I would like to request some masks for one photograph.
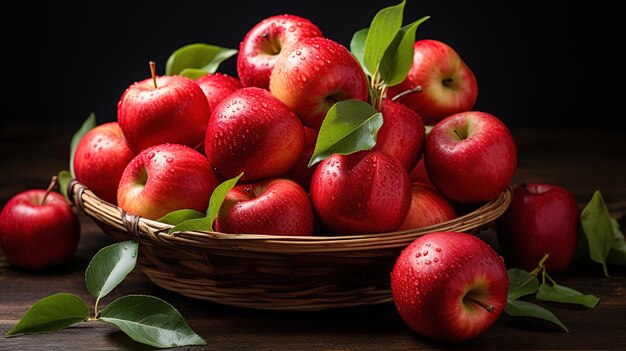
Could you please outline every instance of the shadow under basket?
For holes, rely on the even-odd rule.
[[[447,222],[415,230],[363,235],[337,236],[287,236],[240,234],[228,234],[209,231],[195,231],[167,233],[172,226],[133,215],[99,198],[80,182],[72,181],[68,187],[68,194],[73,203],[96,222],[106,232],[118,240],[134,239],[140,243],[139,265],[152,282],[161,287],[190,297],[233,306],[258,309],[303,311],[376,304],[391,302],[390,275],[396,259],[404,247],[420,236],[431,232],[444,231],[472,232],[489,225],[505,211],[511,201],[511,192],[508,188],[495,199],[466,214]]]

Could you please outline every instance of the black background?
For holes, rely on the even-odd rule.
[[[90,112],[95,112],[99,123],[115,120],[117,100],[128,85],[149,76],[148,60],[156,60],[161,74],[169,53],[189,43],[200,42],[235,48],[249,29],[262,19],[274,14],[291,13],[307,17],[320,27],[326,36],[347,46],[354,31],[367,26],[377,11],[399,1],[258,1],[249,4],[238,1],[206,2],[169,1],[165,3],[134,1],[119,2],[47,3],[39,7],[20,1],[18,37],[14,49],[5,58],[16,63],[11,70],[18,96],[6,105],[4,123],[14,124],[56,122],[75,129]],[[625,62],[617,55],[618,47],[624,44],[624,38],[618,35],[619,11],[607,1],[585,2],[579,6],[565,1],[409,1],[405,10],[405,24],[428,14],[432,18],[418,29],[417,38],[432,38],[446,42],[456,49],[477,76],[480,94],[475,109],[493,113],[511,126],[549,128],[561,128],[595,126],[610,128],[625,126],[622,110]],[[220,71],[236,76],[235,57],[222,64]]]

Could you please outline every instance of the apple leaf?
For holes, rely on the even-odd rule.
[[[134,268],[137,262],[138,242],[130,240],[110,245],[103,248],[97,252],[90,262],[85,273],[85,280],[86,286],[91,295],[99,299],[110,293],[118,284],[122,282],[125,278]]]
[[[205,70],[201,69],[193,68],[184,68],[178,75],[186,77],[194,80],[203,76],[207,75],[209,72]]]
[[[529,302],[518,300],[511,300],[507,299],[507,303],[505,307],[505,312],[512,316],[531,317],[543,319],[551,322],[558,325],[564,330],[569,333],[568,329],[553,313],[542,307],[538,305]]]
[[[600,263],[603,267],[605,276],[609,277],[606,264],[606,261],[614,241],[613,226],[611,222],[609,213],[602,196],[600,192],[596,191],[592,198],[582,211],[580,218],[583,230],[588,242],[590,258],[595,262]]]
[[[205,341],[191,329],[182,316],[175,308],[168,303],[155,297],[142,295],[128,295],[115,300],[103,309],[98,319],[115,325],[135,341],[161,348],[165,348],[190,345],[206,345]]]
[[[538,290],[539,284],[537,277],[522,269],[513,268],[506,271],[509,281],[508,300],[516,300],[526,295],[533,294]]]
[[[394,39],[402,25],[404,7],[406,2],[403,0],[400,4],[388,7],[381,10],[377,13],[371,23],[366,39],[365,44],[363,61],[367,70],[375,75],[378,70],[379,65],[387,49]]]
[[[188,70],[185,74],[194,78],[210,73],[215,73],[220,64],[225,60],[236,54],[237,50],[201,43],[195,43],[180,48],[173,52],[168,59],[166,65],[166,75],[176,75],[181,74],[184,70]],[[199,71],[205,72],[202,75]]]
[[[406,26],[402,27],[386,50],[380,63],[379,70],[380,78],[389,86],[393,86],[402,82],[407,76],[413,62],[414,47],[415,41],[415,34],[418,27],[431,17],[426,16]]]
[[[205,214],[199,211],[190,209],[182,209],[180,210],[172,211],[161,218],[157,220],[159,222],[172,225],[176,225],[188,220],[193,219],[201,218],[205,217]]]
[[[375,146],[378,132],[383,123],[383,117],[381,113],[376,111],[370,104],[358,100],[353,99],[341,101],[336,103],[329,109],[320,129],[314,152],[308,164],[308,168],[334,154],[351,154],[363,150],[368,150]]]
[[[368,71],[368,70],[364,63],[364,58],[365,42],[370,28],[364,28],[354,33],[350,43],[350,48],[351,52],[360,64],[364,71],[367,75],[371,76],[372,73]]]
[[[626,265],[626,242],[623,234],[620,230],[618,221],[614,218],[610,218],[611,224],[612,224],[613,242],[611,248],[607,257],[607,263],[613,265],[625,267]]]
[[[564,303],[577,304],[590,308],[596,307],[600,299],[595,296],[590,294],[588,295],[583,294],[576,290],[556,284],[552,286],[545,284],[541,284],[538,289],[536,296],[537,299],[544,301],[548,301]]]
[[[8,331],[5,337],[11,337],[20,334],[32,334],[52,332],[63,329],[77,323],[87,320],[89,316],[89,308],[79,296],[67,293],[59,293],[44,298],[38,301],[28,309],[22,318],[12,329]]]
[[[70,173],[72,178],[75,178],[74,163],[74,158],[76,149],[79,143],[83,136],[97,125],[96,120],[95,114],[91,113],[83,123],[77,132],[73,136],[71,140],[70,147]]]
[[[69,171],[67,170],[63,170],[59,172],[57,176],[59,189],[62,195],[69,201],[71,200],[68,198],[67,189],[68,185],[72,179],[72,177]]]

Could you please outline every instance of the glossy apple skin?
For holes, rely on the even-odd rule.
[[[396,230],[406,217],[411,201],[411,192],[407,173],[399,162],[390,156],[376,151],[361,151],[350,155],[342,155],[336,154],[326,159],[320,163],[313,176],[310,189],[311,198],[316,212],[327,227],[337,234],[359,234],[385,232]]]
[[[352,99],[367,101],[368,97],[368,87],[366,77],[360,65],[345,47],[329,39],[318,37],[314,38],[306,38],[288,48],[278,57],[270,79],[270,90],[272,94],[293,110],[307,127],[319,129],[328,109],[337,101]]]
[[[509,129],[495,116],[482,112],[472,111],[459,113],[446,118],[435,125],[431,131],[426,141],[424,155],[426,169],[430,179],[438,191],[448,198],[461,203],[470,204],[485,202],[495,198],[508,187],[514,175],[517,163],[517,148]]]
[[[76,149],[74,160],[74,168],[76,179],[89,188],[100,198],[113,204],[117,204],[117,188],[123,172],[126,167],[135,155],[130,149],[117,122],[110,122],[98,126],[88,132],[80,141]]]
[[[205,135],[206,125],[210,115],[208,103],[203,91],[193,80],[180,76],[165,76],[156,78],[158,88],[155,88],[152,78],[132,84],[123,94],[118,104],[118,122],[131,149],[136,153],[151,146],[167,143],[181,144],[194,148],[201,144]]]
[[[244,172],[242,180],[247,182],[262,179],[282,176],[293,167],[302,151],[304,143],[304,129],[296,115],[286,106],[267,91],[259,88],[250,87],[241,89],[230,95],[218,105],[212,115],[207,127],[205,146],[205,153],[210,162],[216,167],[221,177],[225,179],[234,177]]]
[[[572,262],[578,240],[580,213],[574,197],[569,191],[556,185],[532,183],[516,185],[513,190],[512,201],[504,214],[496,221],[499,245],[503,250],[508,266],[517,267],[530,271],[537,267],[538,263],[547,252],[551,255],[545,262],[546,270],[555,272],[565,270]]]
[[[424,336],[446,342],[460,342],[470,340],[490,328],[502,313],[506,304],[508,289],[508,280],[505,266],[501,257],[489,246],[481,240],[469,234],[452,232],[436,232],[419,237],[405,248],[397,259],[391,275],[391,290],[397,310],[404,321],[412,330]],[[491,312],[480,305],[467,299],[468,295],[485,305],[494,307]]]
[[[312,156],[315,148],[318,134],[318,130],[306,127],[304,127],[305,135],[304,147],[292,169],[284,177],[295,181],[308,191],[310,186],[311,180],[317,166],[317,164],[309,168],[308,163]]]
[[[208,74],[195,80],[196,84],[201,88],[207,99],[209,110],[213,111],[218,104],[226,97],[238,89],[242,88],[241,82],[237,78],[217,72],[213,74]]]
[[[394,157],[403,164],[408,173],[415,165],[421,153],[425,139],[425,128],[419,115],[409,108],[402,104],[383,98],[381,111],[383,116],[383,124],[378,132],[376,145],[372,150],[379,151]]]
[[[411,204],[407,215],[404,221],[398,230],[404,230],[415,229],[437,224],[451,220],[457,217],[455,210],[446,198],[430,187],[422,184],[414,183],[411,186]]]
[[[186,146],[175,144],[162,144],[143,150],[131,161],[124,171],[118,189],[118,206],[129,212],[150,219],[157,220],[172,211],[182,209],[193,209],[198,211],[205,212],[208,206],[211,194],[219,182],[208,160],[198,152]]]
[[[11,198],[5,205],[0,213],[0,245],[8,263],[21,268],[32,270],[41,270],[64,263],[72,257],[76,249],[80,235],[80,225],[77,217],[63,196],[55,192],[49,194],[44,204],[41,203],[47,191],[37,189],[22,192]]]
[[[434,186],[431,182],[425,167],[424,159],[422,156],[418,161],[416,165],[409,174],[409,178],[412,183],[418,183],[426,185],[434,188]]]
[[[302,187],[293,181],[286,179],[275,178],[254,183],[235,186],[226,197],[216,220],[216,229],[221,232],[230,233],[253,234],[292,235],[298,236],[309,235],[313,234],[314,218],[312,206],[307,193]]]
[[[270,74],[275,64],[278,55],[287,47],[305,38],[312,37],[322,37],[322,31],[308,19],[288,14],[283,14],[270,17],[263,20],[254,26],[246,35],[240,45],[237,60],[237,71],[243,85],[247,87],[253,86],[265,89],[269,89]]]
[[[398,99],[398,101],[410,107],[421,116],[425,124],[434,124],[444,118],[456,113],[472,110],[478,95],[478,88],[476,79],[471,70],[452,47],[442,42],[434,40],[418,40],[414,46],[414,55],[413,62],[407,77],[402,83],[389,88],[387,96],[393,97],[402,92],[419,86],[423,87],[423,92],[410,94]]]

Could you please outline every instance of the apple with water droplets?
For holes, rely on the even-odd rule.
[[[222,100],[235,91],[242,88],[241,82],[236,78],[225,74],[219,73],[208,74],[196,79],[195,81],[199,86],[201,88],[207,99],[209,110],[212,112],[215,108]]]
[[[322,31],[308,19],[290,14],[283,14],[266,18],[249,30],[240,44],[237,60],[237,71],[242,84],[247,87],[253,86],[265,89],[269,89],[270,76],[278,55],[289,46],[305,38],[312,37],[322,37]]]
[[[208,206],[211,194],[219,182],[208,160],[197,151],[183,145],[175,144],[162,144],[143,150],[128,164],[122,175],[118,189],[118,205],[127,212],[150,219],[156,220],[173,211],[183,209],[190,209],[205,212]]]
[[[506,269],[502,258],[487,244],[473,235],[454,232],[437,232],[427,234],[416,239],[404,249],[396,260],[391,276],[391,289],[395,305],[401,317],[409,328],[421,335],[444,342],[463,342],[474,338],[489,329],[495,322],[503,311],[506,304],[508,291],[508,281]]]
[[[244,172],[242,180],[246,182],[268,178],[282,176],[294,166],[303,148],[304,142],[304,129],[299,119],[287,106],[274,97],[266,90],[254,87],[248,87],[236,91],[223,100],[215,109],[207,126],[205,142],[205,153],[211,164],[215,166],[221,177],[225,179],[232,178]]]
[[[445,222],[453,219],[457,217],[455,209],[444,196],[440,194],[429,186],[423,184],[413,183],[411,186],[411,204],[407,215],[404,221],[399,228],[399,230],[405,230],[416,229]]]

